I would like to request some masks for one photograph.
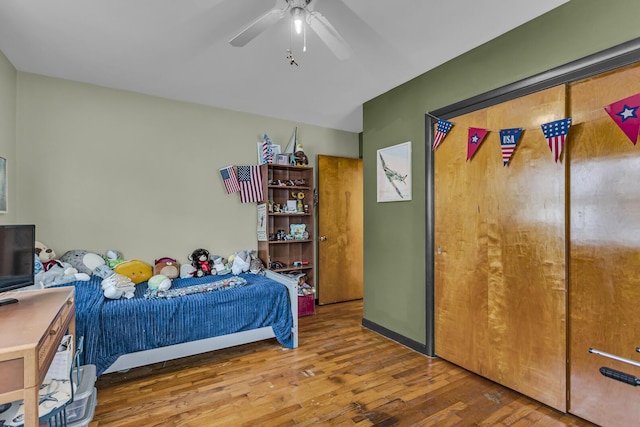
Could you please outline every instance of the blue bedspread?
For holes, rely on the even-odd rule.
[[[85,363],[96,365],[98,375],[102,374],[120,355],[165,346],[269,326],[273,328],[277,340],[286,347],[293,348],[293,322],[287,287],[265,277],[251,274],[241,274],[250,284],[246,286],[167,299],[145,299],[144,294],[147,289],[147,282],[136,285],[135,297],[130,299],[109,300],[104,297],[101,290],[101,279],[94,276],[87,282],[73,282],[76,289],[76,328],[78,336],[85,336]],[[201,278],[174,279],[172,288],[182,287],[215,281],[227,276],[210,276]]]

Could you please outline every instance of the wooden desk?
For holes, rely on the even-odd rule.
[[[0,295],[0,299],[15,298],[20,302],[0,307],[0,379],[0,404],[23,399],[25,404],[25,427],[38,427],[38,391],[61,341],[67,330],[76,340],[75,327],[75,287],[61,287],[47,289],[5,293]]]

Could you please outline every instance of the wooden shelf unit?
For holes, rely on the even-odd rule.
[[[273,271],[292,274],[303,273],[307,274],[307,283],[315,289],[315,229],[313,175],[313,168],[294,166],[270,164],[261,165],[264,199],[261,203],[267,204],[266,221],[266,228],[267,240],[258,240],[258,256],[267,268]],[[280,212],[274,211],[273,206],[278,205],[286,209],[287,201],[294,200],[293,192],[303,192],[305,196],[301,203],[308,207],[303,213],[295,212]],[[288,240],[277,240],[278,231],[282,230],[287,235],[291,234],[291,224],[304,224],[309,238]],[[286,265],[282,268],[272,268],[271,263],[278,261]],[[295,262],[302,262],[302,265],[296,266]]]

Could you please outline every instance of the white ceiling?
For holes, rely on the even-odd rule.
[[[465,52],[562,4],[568,0],[317,0],[315,10],[323,14],[350,44],[355,54],[345,61],[338,61],[315,34],[307,32],[307,53],[301,53],[301,43],[295,38],[291,44],[289,18],[283,19],[243,47],[233,47],[227,42],[249,23],[275,5],[275,0],[0,0],[0,49],[18,70],[294,121],[354,132],[362,131],[362,104],[367,101]],[[285,52],[291,46],[298,66],[290,65]]]

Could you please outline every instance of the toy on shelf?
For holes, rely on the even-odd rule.
[[[303,202],[302,202],[305,197],[305,193],[301,191],[297,191],[296,193],[295,191],[291,193],[292,198],[297,201],[296,202],[296,212],[299,213],[304,213],[304,207]]]

